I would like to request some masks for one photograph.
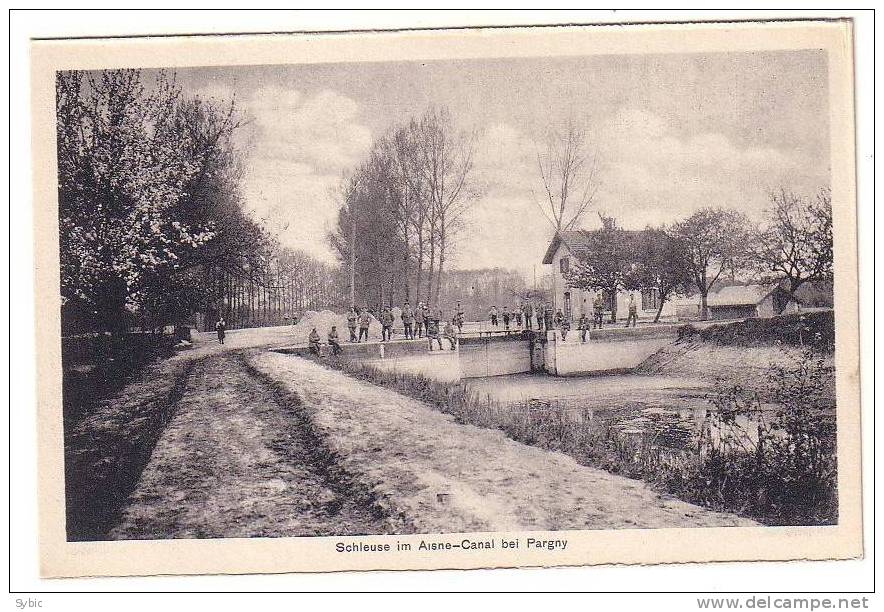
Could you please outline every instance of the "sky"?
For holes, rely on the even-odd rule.
[[[587,127],[591,150],[597,155],[599,186],[595,200],[582,225],[588,229],[598,226],[598,212],[616,217],[621,226],[632,229],[676,221],[705,206],[736,208],[759,220],[771,189],[782,187],[809,195],[830,182],[828,86],[825,52],[811,50],[705,54],[635,55],[412,62],[322,64],[176,69],[177,79],[186,93],[235,101],[250,122],[236,138],[246,153],[243,189],[247,207],[277,233],[283,245],[300,249],[328,262],[335,260],[324,236],[334,224],[338,205],[333,193],[340,180],[366,157],[373,140],[431,106],[447,106],[460,128],[477,131],[474,179],[484,185],[484,195],[470,207],[468,229],[458,242],[452,268],[507,267],[529,273],[542,257],[553,231],[537,208],[542,192],[536,156],[548,131],[572,117]]]

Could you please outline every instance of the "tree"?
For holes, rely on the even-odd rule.
[[[688,253],[688,266],[694,285],[701,295],[701,319],[708,320],[708,294],[711,288],[727,269],[733,274],[745,268],[750,250],[752,231],[751,224],[746,216],[739,212],[717,208],[706,208],[698,211],[672,227],[672,235],[683,243]]]
[[[600,216],[603,228],[591,232],[592,238],[581,251],[578,260],[566,276],[569,286],[596,291],[601,291],[607,295],[616,296],[617,292],[624,289],[635,289],[640,288],[635,240],[633,233],[625,231],[619,227],[613,217]],[[611,321],[616,321],[617,302],[615,296],[612,302]]]
[[[418,152],[420,160],[419,167],[425,188],[429,211],[430,257],[427,302],[433,303],[433,283],[438,296],[446,258],[450,253],[451,242],[461,226],[462,218],[476,194],[471,191],[469,180],[473,165],[475,134],[460,130],[455,126],[447,108],[429,108],[420,119],[418,130],[419,137]],[[434,262],[438,253],[438,268],[433,279]]]
[[[689,291],[693,283],[693,278],[690,271],[690,256],[685,244],[668,233],[665,228],[647,228],[637,235],[634,246],[636,266],[633,272],[634,284],[643,289],[652,288],[656,289],[659,301],[654,323],[659,320],[665,302],[672,297]]]
[[[830,279],[832,275],[833,255],[831,192],[826,188],[819,190],[814,199],[805,198],[781,188],[778,192],[771,192],[770,197],[772,206],[766,212],[765,226],[758,235],[755,259],[763,270],[782,276],[788,283],[788,291],[797,302],[796,292],[803,283]]]
[[[538,203],[540,209],[557,233],[575,228],[593,201],[598,188],[597,171],[597,158],[587,142],[586,132],[573,118],[569,118],[562,130],[550,130],[547,135],[544,153],[537,152],[537,162],[545,193],[545,201]]]
[[[61,284],[63,302],[74,302],[94,312],[96,321],[115,333],[124,330],[132,313],[144,303],[162,271],[174,268],[185,253],[206,243],[213,235],[212,229],[185,220],[174,213],[185,195],[185,187],[198,171],[198,166],[186,153],[187,147],[179,140],[175,122],[180,93],[172,78],[161,72],[149,93],[145,87],[139,70],[112,70],[88,75],[77,72],[59,73],[56,80]]]

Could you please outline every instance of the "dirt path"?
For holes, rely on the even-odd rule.
[[[110,539],[245,537],[383,533],[409,530],[400,520],[390,518],[371,495],[340,468],[295,401],[281,401],[273,388],[248,372],[239,354],[225,353],[210,356],[194,364],[171,420],[155,446],[149,462],[122,515],[122,520],[109,534]]]
[[[568,456],[516,443],[499,431],[458,424],[450,417],[412,399],[352,378],[298,357],[264,351],[250,360],[263,375],[301,398],[315,424],[348,470],[373,486],[376,494],[388,500],[394,509],[410,518],[418,532],[694,527],[745,526],[756,524],[733,515],[714,512],[659,494],[644,483],[578,464]]]

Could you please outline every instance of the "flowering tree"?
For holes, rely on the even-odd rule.
[[[70,72],[57,74],[56,94],[61,282],[62,301],[74,301],[94,314],[96,320],[113,332],[125,328],[130,313],[136,312],[148,298],[146,294],[159,276],[175,269],[185,252],[196,249],[213,237],[212,227],[196,222],[186,222],[175,212],[189,183],[200,169],[198,162],[187,155],[177,120],[180,91],[171,79],[161,72],[148,92],[138,70],[116,70],[90,74]]]

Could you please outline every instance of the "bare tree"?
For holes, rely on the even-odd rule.
[[[545,201],[537,202],[541,212],[557,232],[571,229],[577,225],[594,200],[598,187],[598,158],[588,142],[586,130],[570,117],[561,130],[551,129],[547,135],[544,151],[537,152],[537,162],[545,193]]]
[[[830,279],[832,274],[833,247],[831,193],[828,188],[820,189],[813,200],[782,189],[770,194],[771,208],[766,211],[766,224],[759,235],[755,254],[757,262],[765,271],[780,275],[788,282],[788,290],[797,303],[796,292],[803,283]]]
[[[446,258],[450,253],[450,246],[453,235],[462,225],[462,218],[476,194],[470,190],[469,180],[473,165],[475,134],[459,130],[454,125],[449,112],[444,108],[430,108],[422,117],[419,125],[421,169],[429,206],[427,218],[429,227],[430,257],[427,301],[432,304],[434,282],[437,296],[439,291]],[[438,269],[433,270],[438,254]]]

